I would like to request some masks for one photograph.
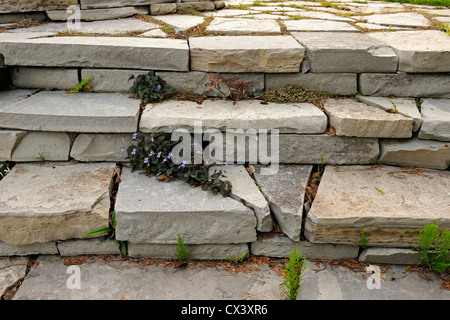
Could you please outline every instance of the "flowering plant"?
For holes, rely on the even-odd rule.
[[[151,71],[146,74],[141,74],[136,77],[133,75],[130,76],[129,80],[134,80],[133,85],[129,88],[128,92],[132,94],[133,96],[142,100],[146,102],[155,101],[161,100],[166,98],[173,92],[173,88],[165,83],[161,78],[155,75],[154,71]]]

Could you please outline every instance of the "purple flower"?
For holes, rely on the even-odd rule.
[[[159,90],[161,90],[162,86],[161,88],[161,85],[158,85],[157,88]]]
[[[162,162],[163,163],[167,161],[167,158],[164,158]]]
[[[137,133],[134,133],[132,138],[134,139],[132,140],[136,140],[137,138]]]
[[[185,168],[186,163],[187,162],[183,160],[181,166],[183,168]]]
[[[154,152],[152,150],[148,156],[149,157],[153,156],[154,154]]]
[[[228,163],[224,161],[224,165],[228,166]]]
[[[146,165],[149,161],[149,159],[147,158],[146,159],[145,157],[144,162]]]
[[[125,147],[123,144],[121,147],[121,152],[124,152],[125,151]]]
[[[137,154],[136,153],[136,149],[134,148],[131,153],[133,155]]]
[[[123,143],[125,143],[125,140],[122,136],[121,138]]]
[[[170,160],[172,156],[172,153],[169,153],[167,157],[167,159],[169,159]]]
[[[161,157],[161,153],[160,151],[157,155],[157,158],[160,158]]]
[[[151,141],[154,142],[154,138],[152,137],[151,136]]]

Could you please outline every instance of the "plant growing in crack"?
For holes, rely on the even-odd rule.
[[[188,247],[188,246],[184,241],[180,234],[177,234],[177,242],[175,254],[176,257],[179,262],[186,262],[189,258],[190,254],[190,250]]]
[[[89,89],[91,87],[88,83],[91,79],[91,77],[86,77],[88,78],[83,79],[72,89],[66,92],[66,93],[70,94],[73,93],[77,93],[82,92]]]
[[[360,243],[359,241],[358,246],[362,249],[366,249],[367,247],[367,239],[365,235],[363,226],[361,223],[361,230]]]
[[[160,101],[169,97],[173,92],[173,88],[165,83],[159,76],[156,76],[154,71],[150,71],[146,74],[141,74],[136,77],[133,75],[130,76],[129,81],[134,79],[133,85],[129,88],[128,92],[133,96],[140,99],[146,103],[154,101]]]
[[[219,92],[224,100],[230,99],[233,100],[233,104],[235,104],[248,96],[248,88],[254,81],[239,81],[239,77],[236,75],[230,78],[225,78],[218,73],[212,74],[208,77],[209,82],[205,84],[209,89],[209,91],[215,91]],[[228,92],[224,91],[224,88],[220,85],[222,84],[226,87]]]
[[[307,266],[306,260],[299,251],[298,252],[296,247],[294,250],[289,253],[288,263],[283,273],[284,280],[282,285],[282,289],[283,293],[287,296],[289,300],[295,300],[301,289],[303,285],[303,277],[307,274],[306,270]]]

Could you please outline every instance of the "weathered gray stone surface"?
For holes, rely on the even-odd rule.
[[[235,18],[219,18],[214,19],[208,26],[206,30],[213,32],[221,32],[229,34],[237,34],[260,33],[281,33],[280,25],[274,20],[260,20],[256,17],[255,19]]]
[[[185,15],[177,14],[178,15],[173,15],[159,16],[154,19],[156,19],[163,22],[168,24],[174,27],[176,33],[185,33],[188,29],[198,25],[204,22],[204,17],[200,16]]]
[[[31,90],[21,89],[16,89],[12,90],[2,91],[0,93],[0,110],[4,109],[6,107],[16,103],[25,99],[32,95],[32,91]]]
[[[359,256],[358,255],[359,247],[350,245],[318,244],[305,241],[293,241],[286,237],[282,237],[275,235],[272,237],[266,238],[259,241],[255,241],[251,243],[251,253],[254,255],[258,255],[281,258],[289,257],[289,253],[296,248],[301,252],[302,256],[308,259],[353,259]]]
[[[131,5],[130,7],[112,8],[104,9],[100,9],[80,10],[80,20],[91,21],[104,20],[117,19],[129,17],[138,14],[148,14],[150,9],[146,6],[132,7]],[[66,21],[74,14],[69,11],[69,14],[66,10],[47,10],[46,12],[50,20],[57,21]]]
[[[65,9],[71,5],[78,5],[77,0],[18,0],[14,1],[2,0],[0,3],[0,13],[9,12],[23,12],[40,11],[44,11],[48,9]]]
[[[18,13],[4,13],[0,14],[0,23],[4,24],[11,23],[16,23],[23,20],[28,19],[30,19],[36,21],[44,21],[48,18],[45,12],[20,12]]]
[[[93,69],[83,68],[81,71],[81,76],[83,80],[88,77],[92,77],[88,84],[92,87],[88,91],[101,92],[127,92],[129,88],[133,85],[133,80],[129,80],[130,76],[134,75],[136,77],[141,74],[145,74],[148,73],[148,70],[137,70],[115,69]]]
[[[411,98],[396,98],[382,97],[364,96],[358,95],[357,98],[368,105],[378,107],[384,110],[397,110],[397,113],[402,115],[413,119],[413,131],[417,132],[422,124],[423,120],[418,108],[415,100]]]
[[[397,70],[398,58],[392,48],[380,41],[376,39],[360,33],[346,32],[293,32],[293,36],[299,43],[306,47],[308,58],[311,62],[312,72],[319,73],[350,73],[355,72],[359,73],[364,72],[394,72]]]
[[[46,89],[48,88],[53,89],[66,90],[74,88],[78,82],[78,69],[52,68],[45,68],[23,67],[13,67],[10,72],[13,85],[17,88],[39,89],[37,88]]]
[[[334,99],[329,99],[324,104],[325,111],[329,118],[330,125],[336,130],[336,135],[341,136],[367,137],[380,138],[410,138],[412,135],[412,128],[413,120],[398,114],[393,114],[369,105],[349,99],[338,100]]]
[[[120,254],[119,247],[115,243],[114,239],[106,238],[98,238],[94,239],[83,239],[69,240],[59,241],[56,243],[60,256],[70,256],[93,255],[99,255]]]
[[[69,154],[71,146],[71,142],[70,138],[66,133],[60,132],[29,132],[23,137],[14,149],[12,153],[11,160],[15,162],[25,162],[42,161],[43,158],[46,161],[65,161],[69,160]]]
[[[419,254],[415,252],[411,249],[399,248],[366,248],[360,255],[358,259],[363,262],[369,263],[390,264],[411,265],[415,265],[420,262],[420,258]]]
[[[112,68],[133,69],[151,69],[181,71],[187,71],[189,57],[187,41],[174,39],[139,38],[131,37],[74,37],[60,37],[23,40],[12,40],[0,43],[0,51],[5,56],[5,65],[16,66],[76,67]]]
[[[368,21],[366,22],[382,25],[388,26],[411,27],[430,27],[430,21],[422,15],[418,13],[412,12],[404,12],[400,13],[379,14],[375,14],[368,16],[361,16],[357,18]]]
[[[211,1],[205,1],[195,2],[191,2],[177,3],[177,12],[182,13],[189,13],[193,11],[193,10],[198,11],[210,11],[215,10],[215,6],[213,2]]]
[[[209,169],[211,174],[222,169],[224,177],[220,179],[226,180],[231,182],[233,188],[232,189],[231,198],[241,202],[254,211],[257,221],[257,230],[261,232],[268,232],[272,231],[273,227],[269,204],[264,196],[261,192],[252,178],[247,171],[244,165],[230,165],[226,166],[214,166]]]
[[[361,94],[368,96],[380,96],[385,97],[389,96],[406,97],[435,97],[450,98],[450,75],[446,74],[411,74],[400,72],[398,73],[364,73],[359,75],[359,86]]]
[[[168,37],[167,33],[164,32],[160,29],[155,29],[148,31],[139,35],[142,37],[146,37],[159,38],[166,38]]]
[[[180,128],[193,131],[195,122],[202,121],[203,129],[217,129],[223,131],[230,129],[256,130],[261,129],[277,129],[282,133],[325,133],[327,120],[325,114],[319,109],[310,103],[286,104],[279,104],[271,103],[264,105],[258,101],[250,100],[239,101],[235,106],[231,101],[205,101],[200,105],[190,101],[168,101],[152,106],[148,106],[142,114],[140,122],[140,131],[145,132],[167,132]]]
[[[291,239],[299,242],[302,226],[303,206],[306,189],[311,173],[312,166],[302,166],[281,166],[275,174],[265,174],[261,171],[261,167],[257,167],[254,175],[257,183],[270,205],[270,208],[282,231]]]
[[[450,72],[450,37],[441,31],[435,30],[421,30],[419,31],[377,32],[368,34],[373,38],[377,39],[387,44],[393,48],[399,59],[398,71],[416,73],[425,73]]]
[[[4,295],[8,289],[18,282],[19,280],[23,280],[26,274],[27,265],[30,259],[26,257],[21,257],[19,258],[0,258],[0,297]]]
[[[290,15],[298,15],[302,17],[315,19],[319,19],[335,21],[346,22],[353,22],[355,21],[350,18],[344,17],[333,14],[326,12],[307,11],[303,11],[298,13],[295,12],[291,13],[287,13]]]
[[[131,99],[124,95],[103,93],[87,93],[69,94],[59,91],[43,91],[27,99],[15,104],[0,109],[0,127],[4,128],[30,130],[47,131],[78,132],[92,133],[99,132],[109,133],[120,132],[136,132],[139,113],[140,113],[140,101],[136,99]]]
[[[115,163],[102,163],[76,164],[62,163],[58,164],[35,165],[31,164],[17,164],[5,178],[1,180],[0,195],[0,240],[13,245],[22,245],[76,238],[86,238],[85,234],[94,229],[108,226],[108,222],[110,203],[110,187]]]
[[[356,245],[360,242],[362,226],[369,247],[409,247],[416,246],[419,232],[426,224],[438,221],[442,228],[448,228],[450,224],[450,218],[448,212],[449,201],[448,192],[450,186],[449,173],[445,171],[418,170],[384,165],[375,167],[365,166],[345,166],[337,167],[327,166],[321,180],[319,189],[308,215],[305,225],[305,235],[309,241],[316,243],[335,243]]]
[[[418,135],[419,139],[431,139],[445,141],[450,141],[450,99],[425,99],[421,105],[421,111],[423,115],[423,123]]]
[[[338,32],[359,32],[358,29],[345,22],[327,20],[307,19],[300,19],[298,20],[287,20],[283,23],[287,26],[287,31],[291,32],[308,31]]]
[[[12,154],[14,150],[20,141],[27,133],[26,131],[16,130],[0,130],[0,160],[3,161],[10,161],[11,159]]]
[[[151,4],[150,7],[150,11],[151,15],[163,15],[173,13],[175,13],[177,9],[177,4],[175,3],[165,3],[163,4]]]
[[[177,234],[181,235],[186,244],[225,244],[250,242],[256,240],[256,218],[252,210],[239,202],[228,197],[216,196],[199,188],[192,188],[183,181],[162,182],[153,177],[146,176],[137,171],[133,172],[128,168],[123,168],[115,205],[116,215],[116,239],[124,241],[139,243],[166,244],[177,244]]]
[[[439,169],[444,170],[450,165],[450,148],[448,143],[439,141],[429,140],[422,140],[415,137],[415,138],[405,140],[393,139],[380,139],[380,146],[381,150],[379,160],[380,163],[391,165],[408,166],[413,166],[423,168]]]
[[[77,136],[73,144],[69,155],[76,160],[85,162],[94,161],[126,161],[128,157],[126,151],[122,151],[122,145],[125,149],[131,144],[132,138],[131,134],[81,134]]]
[[[307,90],[313,90],[326,91],[332,93],[347,95],[354,94],[357,90],[357,74],[347,73],[294,73],[290,74],[266,74],[266,88],[279,88],[286,85],[296,85]],[[310,60],[305,60],[302,62],[309,61]]]
[[[81,8],[84,9],[107,8],[124,7],[128,6],[147,5],[155,3],[161,3],[170,2],[173,0],[105,0],[80,0]]]
[[[248,37],[244,36],[236,36],[232,37],[194,37],[189,40],[191,65],[191,70],[214,72],[264,72],[268,73],[299,72],[301,61],[303,60],[305,49],[290,36],[256,36],[252,37],[250,42]]]
[[[29,39],[42,38],[54,36],[58,33],[55,31],[36,31],[30,32],[26,31],[22,31],[20,32],[6,32],[0,33],[0,40],[3,41],[7,41],[11,40],[13,41],[21,39]]]
[[[0,241],[0,256],[22,256],[42,254],[49,255],[54,255],[59,254],[56,243],[55,242],[39,243],[24,245],[11,245],[5,242]]]
[[[189,259],[196,259],[209,260],[234,258],[246,251],[249,252],[249,248],[247,243],[241,244],[207,244],[191,245],[187,244],[190,251]],[[137,258],[149,258],[172,259],[176,259],[176,244],[156,244],[128,243],[129,256]]]

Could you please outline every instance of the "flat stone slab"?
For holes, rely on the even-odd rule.
[[[450,148],[448,143],[442,141],[424,140],[415,137],[407,140],[401,139],[384,139],[380,140],[380,145],[381,149],[380,153],[379,162],[384,164],[406,166],[413,166],[421,168],[425,168],[446,170],[450,163]]]
[[[420,255],[416,252],[410,249],[400,248],[366,248],[360,255],[358,259],[363,262],[369,263],[388,264],[413,265],[417,265],[420,261]]]
[[[304,57],[305,49],[290,36],[251,36],[251,39],[247,36],[221,37],[194,37],[189,40],[191,65],[191,70],[214,72],[264,72],[268,73],[291,72],[299,72],[301,63]]]
[[[138,117],[140,113],[140,101],[137,99],[131,99],[124,95],[103,93],[89,93],[67,94],[61,91],[43,91],[27,99],[6,107],[0,108],[0,128],[46,131],[75,132],[102,132],[107,133],[122,132],[136,132],[137,129]]]
[[[418,137],[421,139],[431,139],[445,141],[450,141],[450,99],[425,99],[421,105],[421,111],[423,115],[423,123],[420,131]]]
[[[78,161],[88,162],[93,161],[127,161],[128,155],[125,150],[128,146],[132,144],[132,134],[103,134],[81,134],[76,137],[70,150],[70,157]]]
[[[69,154],[71,146],[71,140],[68,134],[63,132],[29,132],[21,138],[19,142],[14,148],[11,157],[11,161],[18,162],[33,162],[45,160],[46,161],[69,161]]]
[[[354,20],[350,18],[340,16],[330,13],[326,12],[308,11],[302,11],[297,14],[301,17],[315,19],[319,19],[335,21],[346,22],[354,22]]]
[[[280,25],[274,20],[260,20],[256,15],[254,19],[236,18],[215,18],[208,26],[206,30],[213,32],[220,32],[230,34],[237,34],[260,33],[281,33]]]
[[[398,58],[392,48],[380,41],[361,33],[345,32],[293,32],[292,34],[299,43],[306,47],[307,54],[311,64],[311,70],[315,73],[331,73],[335,72],[339,73],[366,72],[393,72],[397,71]]]
[[[379,32],[368,33],[370,37],[377,39],[387,44],[392,47],[399,58],[399,62],[398,71],[414,73],[424,73],[429,72],[433,73],[444,72],[450,72],[450,37],[444,32],[436,30],[422,30],[418,31]]]
[[[362,94],[366,96],[378,96],[385,97],[389,96],[404,97],[411,97],[424,98],[428,97],[439,98],[450,98],[450,75],[443,73],[414,74],[401,72],[396,73],[364,73],[359,75],[359,89]]]
[[[62,68],[51,68],[29,67],[14,67],[10,69],[10,73],[12,82],[15,87],[19,88],[38,89],[48,89],[69,90],[75,87],[79,83],[78,74],[78,70],[74,68],[70,69]]]
[[[154,18],[158,20],[168,24],[174,27],[177,34],[178,33],[185,33],[188,29],[198,25],[204,22],[204,17],[200,16],[185,15],[181,15],[177,14],[179,15],[174,15],[158,16]]]
[[[290,252],[294,250],[295,248],[302,253],[302,256],[308,259],[353,259],[358,257],[359,246],[347,245],[325,244],[312,243],[308,241],[293,241],[287,237],[282,237],[276,234],[251,243],[251,251],[253,255],[270,256],[268,257],[284,258],[289,257]]]
[[[58,249],[59,254],[61,257],[68,256],[101,255],[115,255],[120,254],[119,248],[115,243],[114,239],[108,238],[97,238],[93,239],[80,239],[70,240],[58,241],[56,245]]]
[[[312,169],[312,165],[302,166],[280,166],[275,174],[264,174],[261,167],[257,167],[254,175],[257,183],[270,205],[271,210],[282,231],[291,239],[295,241],[299,241],[302,227],[303,206],[307,183],[308,184]]]
[[[86,238],[85,234],[94,229],[108,226],[110,202],[110,190],[115,163],[101,163],[79,164],[60,163],[40,165],[28,164],[17,164],[5,178],[1,180],[0,195],[0,240],[13,245],[22,245],[76,238]]]
[[[414,132],[418,131],[423,121],[421,114],[414,99],[408,98],[396,98],[382,97],[364,96],[358,95],[357,98],[368,105],[378,107],[384,110],[390,110],[402,115],[413,119],[413,130]]]
[[[356,28],[345,22],[327,20],[307,19],[301,19],[297,20],[288,20],[284,22],[289,32],[310,31],[347,32],[359,32],[359,29]]]
[[[375,14],[368,16],[361,16],[357,19],[362,19],[368,21],[366,22],[382,25],[388,26],[409,27],[429,27],[430,23],[429,20],[422,15],[418,13],[412,12],[403,12],[399,13],[395,13]]]
[[[32,95],[32,91],[31,90],[23,89],[16,89],[12,90],[0,91],[0,109],[11,105],[21,101],[27,98]]]
[[[186,40],[126,37],[87,37],[72,36],[68,37],[60,37],[18,40],[11,39],[0,42],[0,50],[5,58],[5,65],[13,66],[72,67],[114,68],[125,69],[150,69],[180,71],[188,71],[189,57],[189,48]]]
[[[134,6],[128,6],[126,7],[116,8],[100,9],[80,10],[80,16],[81,20],[93,21],[98,20],[110,20],[124,18],[132,16],[138,14],[143,14],[145,15],[149,13],[148,7],[144,6],[132,7]],[[46,12],[50,20],[57,21],[66,21],[70,18],[73,13],[69,9],[69,13],[67,10],[47,10]]]
[[[12,258],[4,257],[0,257],[0,296],[3,296],[9,288],[25,277],[28,263],[30,259],[27,257]]]
[[[11,245],[0,240],[0,257],[13,256],[21,256],[38,255],[42,254],[43,255],[58,255],[59,253],[57,247],[56,242],[37,243],[25,245]]]
[[[64,9],[71,5],[76,5],[78,4],[76,0],[53,0],[49,1],[35,0],[18,0],[13,2],[7,1],[3,2],[0,11],[0,13],[9,12],[17,12],[40,11],[44,11],[47,9]]]
[[[124,167],[121,176],[121,181],[117,195],[115,207],[116,213],[116,239],[137,243],[166,244],[177,244],[177,234],[180,234],[186,244],[225,244],[250,242],[256,240],[256,218],[253,211],[234,199],[219,195],[215,196],[211,192],[203,191],[199,188],[193,188],[183,181],[160,182],[154,177],[145,176],[138,171],[133,172],[128,168]]]
[[[412,135],[412,128],[413,120],[404,116],[387,112],[376,107],[370,106],[364,103],[349,99],[338,100],[334,99],[329,99],[324,104],[325,111],[329,118],[330,125],[335,129],[336,135],[341,136],[367,137],[378,138],[410,138]]]
[[[27,133],[26,131],[18,130],[0,130],[0,161],[10,161],[14,150],[20,141]]]
[[[268,232],[272,231],[273,227],[269,204],[263,194],[257,186],[255,182],[249,174],[244,165],[230,165],[226,166],[214,166],[209,169],[211,174],[222,169],[224,177],[220,179],[230,181],[233,187],[232,189],[231,198],[241,202],[245,205],[253,210],[257,219],[257,230],[261,232]]]
[[[241,129],[245,130],[252,129],[256,130],[263,129],[277,129],[282,133],[325,133],[327,122],[326,115],[319,109],[310,103],[286,104],[269,103],[264,105],[257,101],[247,100],[238,102],[235,106],[231,101],[205,101],[200,105],[190,101],[167,101],[146,107],[142,114],[139,127],[141,132],[167,132],[177,129],[186,129],[193,132],[195,123],[201,121],[203,129],[217,129],[223,131],[227,129]]]
[[[448,228],[450,224],[450,218],[448,214],[449,199],[448,192],[450,185],[450,174],[445,171],[420,170],[387,166],[354,166],[326,167],[320,183],[319,189],[308,215],[305,225],[305,235],[309,241],[316,243],[336,243],[357,245],[361,237],[361,225],[367,240],[368,246],[381,247],[411,247],[416,246],[419,232],[426,224],[436,222],[443,228]]]

